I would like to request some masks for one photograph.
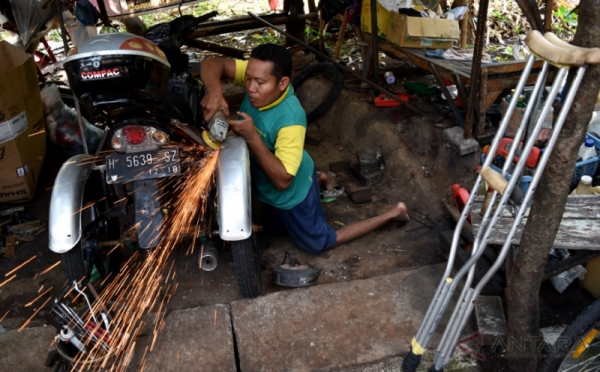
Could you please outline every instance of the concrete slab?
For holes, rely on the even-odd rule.
[[[444,265],[433,266],[360,280],[278,292],[252,300],[235,301],[231,305],[234,328],[240,360],[241,371],[302,370],[332,370],[350,366],[371,363],[385,359],[405,355],[409,350],[409,343],[418,328],[443,272]]]
[[[154,371],[164,372],[169,371],[185,372],[190,371],[236,371],[236,365],[231,324],[230,309],[228,305],[213,305],[215,306],[193,308],[182,310],[173,310],[165,319],[165,326],[158,335],[152,353],[150,349],[153,339],[152,335],[138,338],[134,356],[129,368],[130,372],[143,370],[147,372]]]
[[[0,333],[0,371],[20,372],[41,371],[47,369],[44,365],[48,352],[52,350],[51,344],[58,331],[53,327],[36,327],[32,328],[26,328],[19,332],[16,330],[12,330]]]

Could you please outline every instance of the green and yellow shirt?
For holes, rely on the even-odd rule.
[[[311,157],[304,150],[304,143],[307,125],[305,112],[295,94],[291,83],[282,96],[274,102],[258,109],[250,104],[248,95],[245,96],[239,111],[244,112],[252,117],[257,132],[267,147],[283,164],[287,172],[294,177],[289,187],[283,191],[276,190],[266,175],[257,163],[251,157],[252,167],[252,178],[256,187],[259,200],[274,207],[285,210],[293,208],[305,199],[312,184],[312,178],[314,170],[314,163]],[[236,72],[234,84],[240,86],[245,86],[245,74],[248,61],[236,60]]]

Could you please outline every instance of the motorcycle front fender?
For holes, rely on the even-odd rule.
[[[67,160],[61,167],[55,180],[51,196],[49,222],[49,246],[52,251],[58,253],[65,253],[74,247],[80,239],[82,234],[81,223],[81,217],[83,197],[85,185],[91,172],[91,160],[94,156],[84,154],[74,156]]]
[[[251,184],[249,151],[245,140],[240,137],[231,137],[223,141],[217,165],[217,197],[219,232],[221,239],[225,241],[237,241],[247,239],[252,234]]]

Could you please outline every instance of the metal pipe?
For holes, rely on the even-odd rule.
[[[422,111],[415,106],[400,98],[391,92],[384,88],[363,77],[353,70],[339,63],[332,58],[322,53],[300,40],[296,38],[272,24],[262,19],[251,11],[247,13],[261,22],[303,46],[318,56],[330,62],[342,70],[353,75],[354,76],[371,87],[389,96],[390,98],[399,102],[407,108],[415,112],[425,118],[435,123],[441,121],[441,117],[426,116]]]
[[[213,271],[217,267],[218,261],[218,251],[216,247],[210,244],[206,244],[208,245],[204,245],[202,252],[199,258],[199,265],[202,270],[207,271]]]
[[[377,13],[377,8],[378,2],[375,0],[370,0],[371,12],[371,24],[372,28],[371,30],[372,40],[371,44],[372,54],[371,53],[372,60],[372,64],[373,74],[372,79],[375,84],[378,84],[379,80],[379,71],[378,48],[378,41]]]
[[[63,42],[64,48],[64,55],[67,56],[69,52],[68,41],[67,43],[66,35],[67,35],[65,26],[64,25],[64,20],[61,8],[61,5],[59,0],[55,0],[55,6],[59,21],[59,25],[61,30],[61,37]]]

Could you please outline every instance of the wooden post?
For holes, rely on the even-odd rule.
[[[544,24],[546,33],[547,32],[551,32],[552,30],[552,20],[553,8],[554,0],[546,0],[546,10]]]
[[[461,21],[461,37],[460,48],[465,49],[467,45],[467,36],[469,32],[469,19],[471,15],[472,1],[474,0],[469,0],[467,4],[467,10]]]
[[[348,9],[346,9],[343,15],[343,19],[340,30],[339,31],[338,41],[337,41],[335,50],[334,55],[334,59],[338,61],[340,53],[341,47],[341,46],[345,37],[346,27],[347,22],[346,21],[347,19]]]
[[[466,110],[464,134],[465,139],[471,138],[473,134],[473,128],[475,120],[475,112],[480,99],[480,94],[479,87],[481,79],[481,62],[482,54],[485,42],[485,35],[487,27],[486,22],[489,3],[489,0],[480,0],[480,4],[478,16],[478,20],[480,20],[477,25],[475,45],[471,73],[471,85],[468,104]]]
[[[297,15],[304,14],[304,5],[302,0],[284,0],[284,10],[289,12],[290,17],[290,21],[286,25],[286,31],[293,36],[298,39],[305,41],[305,35],[304,33],[305,23],[297,17],[299,16]],[[294,41],[286,37],[285,46],[289,47],[297,44]]]

